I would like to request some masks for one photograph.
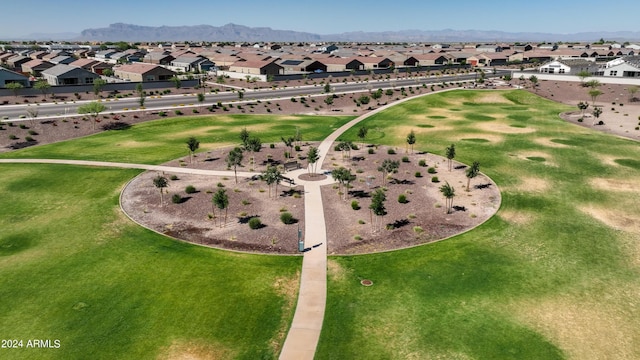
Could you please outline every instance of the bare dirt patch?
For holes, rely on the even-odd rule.
[[[546,147],[563,148],[567,148],[571,146],[565,144],[553,141],[554,140],[559,140],[561,139],[551,138],[535,138],[534,141],[535,142]]]
[[[637,179],[627,179],[629,180],[617,179],[595,178],[590,181],[593,187],[603,190],[608,191],[636,192],[637,192],[640,187]]]
[[[533,128],[525,128],[510,126],[510,125],[498,122],[484,122],[476,125],[476,127],[484,131],[495,132],[507,134],[522,134],[531,133],[537,130]]]
[[[617,211],[616,209],[598,207],[590,205],[585,205],[577,208],[595,219],[614,229],[633,233],[640,234],[640,220],[636,217],[627,216],[624,212]]]
[[[175,341],[157,357],[157,360],[215,360],[233,358],[234,354],[231,350],[219,344],[213,344],[201,342],[193,342]]]
[[[353,150],[350,158],[343,159],[341,152],[329,151],[323,169],[328,170],[341,166],[348,168],[357,176],[349,192],[348,200],[341,200],[333,184],[322,186],[322,192],[327,230],[328,251],[333,254],[348,254],[388,250],[435,241],[470,229],[485,221],[497,211],[500,203],[500,195],[495,183],[482,174],[472,180],[470,192],[466,192],[465,165],[455,162],[453,172],[446,169],[446,159],[430,154],[387,154],[388,147],[379,147],[370,155],[367,149]],[[179,179],[171,180],[164,199],[165,204],[160,207],[160,194],[152,181],[158,172],[146,172],[131,181],[123,191],[122,208],[136,221],[153,230],[184,240],[209,246],[253,252],[297,254],[297,228],[304,229],[304,188],[296,183],[292,187],[284,181],[277,191],[273,188],[270,197],[268,186],[259,179],[239,178],[236,185],[232,172],[227,176],[209,176],[165,173],[165,178],[175,174]],[[224,160],[230,148],[222,148],[199,154],[192,165],[187,158],[177,159],[167,164],[175,167],[217,170],[227,170]],[[254,163],[245,162],[240,171],[263,172],[268,164],[282,167],[283,163],[290,160],[283,157],[285,147],[279,144],[272,148],[266,148],[255,154]],[[372,233],[369,210],[371,192],[382,187],[386,188],[387,200],[385,204],[388,214],[384,219],[385,229]],[[457,189],[453,212],[446,215],[439,187],[447,181]],[[213,208],[212,195],[220,189],[225,189],[229,198],[229,207],[226,224],[223,213]],[[378,166],[387,157],[400,162],[399,172],[383,183]],[[294,153],[302,167],[307,166],[304,157],[309,146],[318,144],[302,144],[301,152]],[[264,226],[259,229],[250,229],[247,223],[250,217],[259,217]],[[297,221],[287,226],[279,218],[283,212],[290,212]],[[429,167],[438,167],[437,174],[427,174],[427,167],[418,166],[419,159],[424,159]],[[190,195],[184,192],[187,185],[193,186],[199,191]],[[184,198],[178,203],[172,203],[170,199],[175,193]],[[359,210],[353,210],[350,203],[355,200],[359,202]],[[398,200],[400,193],[407,197],[407,202],[401,204]],[[438,176],[439,183],[432,182],[432,176]],[[410,162],[400,161],[406,156]],[[244,154],[247,159],[252,155]]]

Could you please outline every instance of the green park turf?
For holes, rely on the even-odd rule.
[[[640,160],[639,143],[564,123],[557,114],[572,109],[522,91],[495,92],[455,91],[418,98],[382,112],[361,123],[369,128],[367,142],[404,148],[406,135],[413,129],[417,137],[416,149],[443,155],[446,147],[455,143],[458,162],[480,161],[481,171],[495,180],[502,192],[502,205],[496,216],[472,231],[441,242],[389,253],[330,258],[327,307],[316,359],[483,359],[640,358],[640,284],[638,232]],[[2,165],[0,221],[0,333],[2,337],[60,339],[60,350],[1,350],[0,359],[72,359],[155,358],[170,354],[254,359],[275,357],[274,350],[281,346],[293,314],[300,258],[248,255],[214,250],[177,242],[133,225],[118,212],[117,199],[120,188],[137,171],[54,165]],[[350,118],[286,117],[232,116],[224,117],[173,118],[136,125],[130,129],[3,154],[2,157],[61,158],[156,163],[187,155],[185,141],[193,133],[206,146],[236,143],[241,126],[258,133],[264,145],[292,134],[299,125],[305,140],[319,140]],[[358,143],[357,126],[341,137]],[[373,280],[373,287],[360,286],[361,279]],[[460,184],[455,184],[457,196],[465,196]]]
[[[573,109],[521,91],[500,92],[501,101],[486,101],[487,96],[494,98],[496,93],[457,91],[416,99],[379,113],[353,128],[340,139],[359,142],[356,129],[362,124],[368,128],[370,141],[403,147],[408,132],[413,128],[418,138],[415,148],[443,155],[445,148],[453,142],[456,146],[456,159],[464,163],[479,161],[483,172],[494,179],[502,191],[502,205],[496,216],[473,231],[435,244],[390,253],[330,258],[327,308],[317,359],[359,358],[394,359],[522,359],[601,358],[634,359],[640,357],[640,342],[631,339],[640,339],[640,296],[638,231],[640,160],[639,143],[564,123],[557,114]],[[360,279],[371,279],[375,285],[366,288],[360,284]],[[457,195],[466,196],[459,183]],[[597,184],[610,184],[609,189]]]

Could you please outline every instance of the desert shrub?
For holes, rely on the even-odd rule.
[[[395,150],[391,148],[390,148],[387,150],[387,154],[391,155],[396,154]]]
[[[354,240],[358,241],[362,240],[362,237],[359,235],[355,235],[354,238]]]
[[[272,143],[268,146],[272,149],[275,148],[275,144]]]
[[[175,115],[181,115],[183,114],[181,110],[176,110],[174,111]]]
[[[417,178],[421,178],[422,176],[421,172],[417,171],[416,173],[415,171],[415,177]]]
[[[418,226],[414,226],[413,229],[414,232],[417,233],[422,233],[424,230],[423,231],[422,227]]]
[[[15,140],[19,138],[15,135],[13,134],[11,134],[10,136],[9,134],[9,139],[11,140]]]
[[[294,149],[296,150],[294,151],[299,151],[297,152],[301,151],[301,147],[299,145],[295,145]]]
[[[174,194],[171,199],[173,204],[178,204],[182,202],[182,198],[181,195],[177,194]]]
[[[185,193],[190,194],[196,193],[197,192],[196,188],[192,185],[187,185],[185,189]]]
[[[418,166],[425,167],[427,166],[426,161],[425,159],[420,159],[418,164],[420,165]]]
[[[438,177],[436,176],[434,176],[431,178],[431,182],[436,183],[440,182],[439,181]]]
[[[434,167],[429,167],[428,169],[428,173],[430,174],[434,174],[438,172],[437,171]]]
[[[115,121],[116,122],[111,122],[102,126],[103,130],[124,130],[128,129],[132,126],[128,124],[123,122]]]
[[[25,139],[25,141],[30,142],[36,141],[30,136],[26,136]]]
[[[406,195],[404,194],[400,194],[398,197],[398,202],[404,204],[408,202],[407,199]]]
[[[158,113],[158,115],[162,117],[166,117],[167,116],[166,112],[161,111],[161,112]]]
[[[292,214],[288,212],[282,212],[280,216],[280,219],[282,223],[288,225],[294,223],[295,221]]]
[[[368,154],[374,154],[375,152],[373,148],[369,148],[368,150]]]
[[[223,183],[219,182],[217,184],[218,189],[219,188],[224,188],[225,186]]]
[[[402,162],[407,163],[409,163],[409,158],[407,156],[403,156],[402,158]]]
[[[28,127],[24,124],[20,124],[19,127],[21,129],[28,129]]]
[[[263,226],[262,225],[261,220],[257,217],[252,217],[248,222],[249,227],[252,229],[258,229]]]
[[[365,221],[361,219],[359,219],[358,222],[358,224],[365,224]]]
[[[171,175],[170,178],[169,176],[170,180],[176,181],[174,180],[179,180],[178,176],[174,174],[175,175]]]
[[[359,202],[355,200],[354,200],[351,202],[351,206],[353,210],[359,210],[360,208]]]

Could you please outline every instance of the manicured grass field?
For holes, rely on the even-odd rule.
[[[3,177],[0,187],[3,205],[0,209],[0,331],[3,339],[23,339],[25,349],[0,349],[0,359],[140,359],[200,357],[258,359],[276,356],[292,317],[297,293],[300,258],[247,255],[214,250],[174,241],[134,225],[121,214],[117,205],[120,187],[137,171],[54,165],[4,165],[0,166]],[[60,340],[60,349],[27,349],[26,342],[30,339]]]
[[[136,124],[127,130],[105,132],[79,139],[26,149],[6,154],[0,154],[0,157],[23,158],[72,159],[110,161],[152,164],[160,163],[188,155],[186,141],[192,135],[201,142],[199,152],[215,147],[239,143],[239,132],[245,126],[252,136],[258,136],[264,145],[281,142],[281,136],[294,136],[298,126],[304,141],[321,140],[352,118],[347,116],[291,116],[261,115],[230,115],[228,116],[216,116],[178,117]]]
[[[385,111],[362,123],[369,128],[369,141],[403,147],[406,136],[412,128],[418,136],[417,149],[443,154],[446,146],[455,142],[458,160],[468,164],[478,159],[482,171],[493,178],[502,189],[503,203],[496,217],[469,233],[438,243],[398,252],[330,259],[327,313],[317,355],[317,359],[561,359],[640,359],[640,240],[639,144],[565,123],[556,114],[572,109],[520,91],[496,92],[457,91],[417,99]],[[359,142],[356,126],[342,138]],[[359,281],[365,278],[375,282],[371,287],[363,287]],[[466,196],[460,184],[456,184],[457,196]]]

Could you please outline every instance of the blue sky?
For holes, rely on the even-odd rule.
[[[525,1],[517,0],[471,1],[467,0],[447,1],[443,0],[367,1],[326,0],[322,1],[288,0],[246,0],[232,1],[205,0],[197,2],[185,1],[111,0],[103,2],[93,2],[66,0],[16,0],[2,5],[3,16],[0,25],[0,38],[18,37],[33,33],[79,32],[84,29],[105,27],[116,22],[153,26],[194,25],[204,24],[216,26],[233,23],[249,26],[267,26],[275,29],[303,31],[321,34],[329,34],[354,31],[439,30],[445,29],[466,30],[495,30],[513,32],[548,32],[561,34],[590,31],[640,31],[638,17],[640,13],[640,0],[618,0],[612,3],[592,0],[547,0]]]

